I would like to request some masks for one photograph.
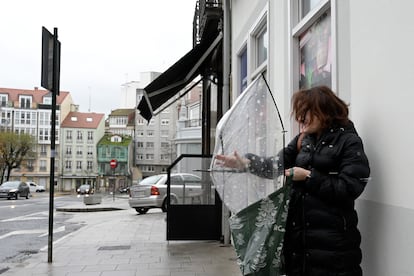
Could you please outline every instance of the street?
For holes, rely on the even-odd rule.
[[[17,200],[8,200],[4,198],[0,198],[0,263],[9,262],[18,262],[28,257],[32,254],[36,254],[39,250],[48,246],[49,204],[49,193],[34,193],[29,199],[21,198]],[[54,217],[54,229],[53,240],[55,241],[74,231],[82,227],[82,223],[68,223],[68,219],[72,218],[75,214],[60,212],[55,212]],[[63,206],[81,201],[83,197],[77,197],[76,195],[56,196],[54,202],[55,207]]]

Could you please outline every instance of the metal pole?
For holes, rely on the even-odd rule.
[[[51,133],[50,137],[51,143],[50,169],[50,178],[49,189],[50,193],[49,200],[49,222],[48,245],[48,263],[52,263],[53,235],[53,226],[54,204],[54,189],[55,167],[56,146],[55,142],[56,138],[56,96],[59,91],[58,82],[56,78],[60,77],[55,74],[57,68],[56,68],[58,56],[58,33],[57,28],[54,28],[53,58],[53,79],[52,100],[51,125]]]

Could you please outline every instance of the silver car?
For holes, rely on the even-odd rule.
[[[129,203],[130,207],[135,208],[139,214],[146,214],[150,208],[161,208],[163,212],[167,212],[167,174],[160,174],[158,175],[150,176],[142,180],[138,185],[134,185],[130,187],[129,196]],[[202,194],[201,182],[201,178],[196,175],[185,173],[178,173],[176,174],[171,174],[171,203],[184,204],[188,204],[200,202]]]
[[[19,181],[7,181],[0,185],[0,197],[7,197],[7,199],[15,198],[17,201],[18,197],[24,197],[28,200],[30,192],[29,186],[25,182]]]

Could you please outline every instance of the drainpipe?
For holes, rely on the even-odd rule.
[[[222,105],[223,115],[230,107],[230,88],[231,66],[231,4],[231,0],[224,0],[223,3],[223,88]],[[226,246],[230,244],[230,233],[229,220],[230,212],[223,202],[222,211],[222,224],[223,242]]]

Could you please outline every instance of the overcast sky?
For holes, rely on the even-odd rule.
[[[41,30],[43,25],[53,34],[53,28],[58,27],[58,38],[61,43],[61,67],[60,90],[71,92],[74,103],[80,105],[80,111],[85,112],[89,111],[108,114],[111,109],[119,108],[120,102],[121,85],[126,82],[139,80],[140,72],[153,71],[163,72],[192,48],[192,26],[196,0],[71,0],[1,0],[0,5],[1,14],[0,19],[0,87],[26,89],[32,89],[36,86],[41,88]]]

